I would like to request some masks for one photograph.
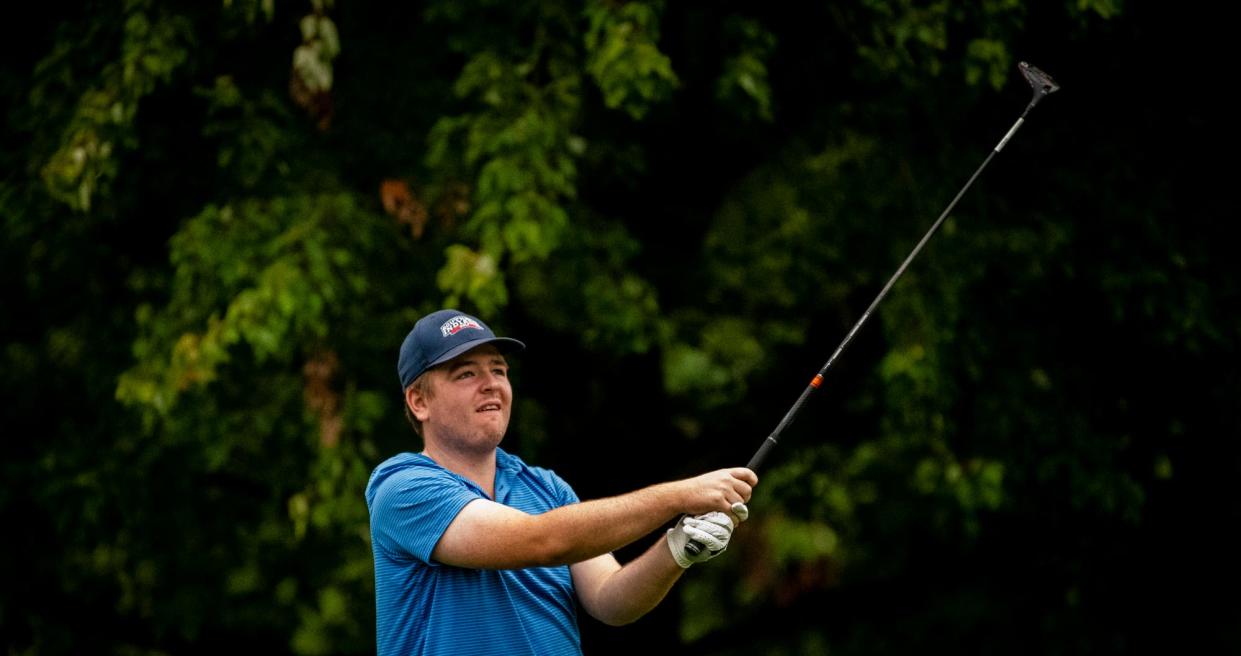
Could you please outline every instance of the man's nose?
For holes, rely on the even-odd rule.
[[[482,390],[488,391],[496,387],[501,377],[492,372],[489,371],[482,374]]]

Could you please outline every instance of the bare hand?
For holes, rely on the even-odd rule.
[[[683,507],[679,510],[686,515],[699,515],[711,512],[731,513],[734,504],[748,502],[751,496],[753,487],[758,481],[757,475],[751,470],[744,468],[729,468],[711,472],[676,483],[681,489]]]

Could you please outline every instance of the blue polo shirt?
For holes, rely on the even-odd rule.
[[[476,570],[444,565],[431,560],[431,552],[457,513],[470,501],[489,498],[476,484],[447,470],[423,454],[403,453],[384,461],[372,473],[366,490],[376,577],[377,643],[378,654],[537,655],[581,653],[572,580],[568,566],[530,568],[518,570]],[[519,458],[498,449],[494,501],[534,515],[579,501],[572,488],[552,471],[527,465]]]

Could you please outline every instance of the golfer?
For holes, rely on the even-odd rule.
[[[480,319],[454,310],[441,310],[419,319],[400,347],[398,369],[408,418],[423,440],[422,452],[393,455],[374,470],[366,488],[376,580],[378,654],[581,654],[577,607],[610,626],[630,623],[657,606],[688,566],[715,557],[727,547],[733,528],[749,514],[745,506],[758,477],[746,468],[725,469],[684,480],[659,484],[615,497],[581,502],[568,483],[551,471],[530,465],[499,447],[508,426],[513,398],[505,354],[525,348],[518,340],[496,336]],[[680,515],[680,521],[639,557],[621,566],[611,552],[646,535]],[[705,548],[685,550],[691,540]]]

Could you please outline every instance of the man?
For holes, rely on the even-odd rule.
[[[570,486],[552,471],[528,465],[498,447],[508,427],[513,395],[504,354],[525,348],[518,340],[496,336],[480,319],[454,310],[440,310],[419,320],[401,345],[398,367],[408,417],[424,440],[423,452],[397,454],[375,468],[366,490],[376,577],[378,653],[385,654],[564,654],[581,652],[575,606],[611,626],[632,622],[656,606],[689,565],[710,559],[726,548],[734,526],[749,515],[745,505],[758,478],[746,468],[720,470],[689,479],[660,484],[616,497],[580,502]],[[621,567],[610,552],[644,536],[680,514],[682,519],[643,554]]]

